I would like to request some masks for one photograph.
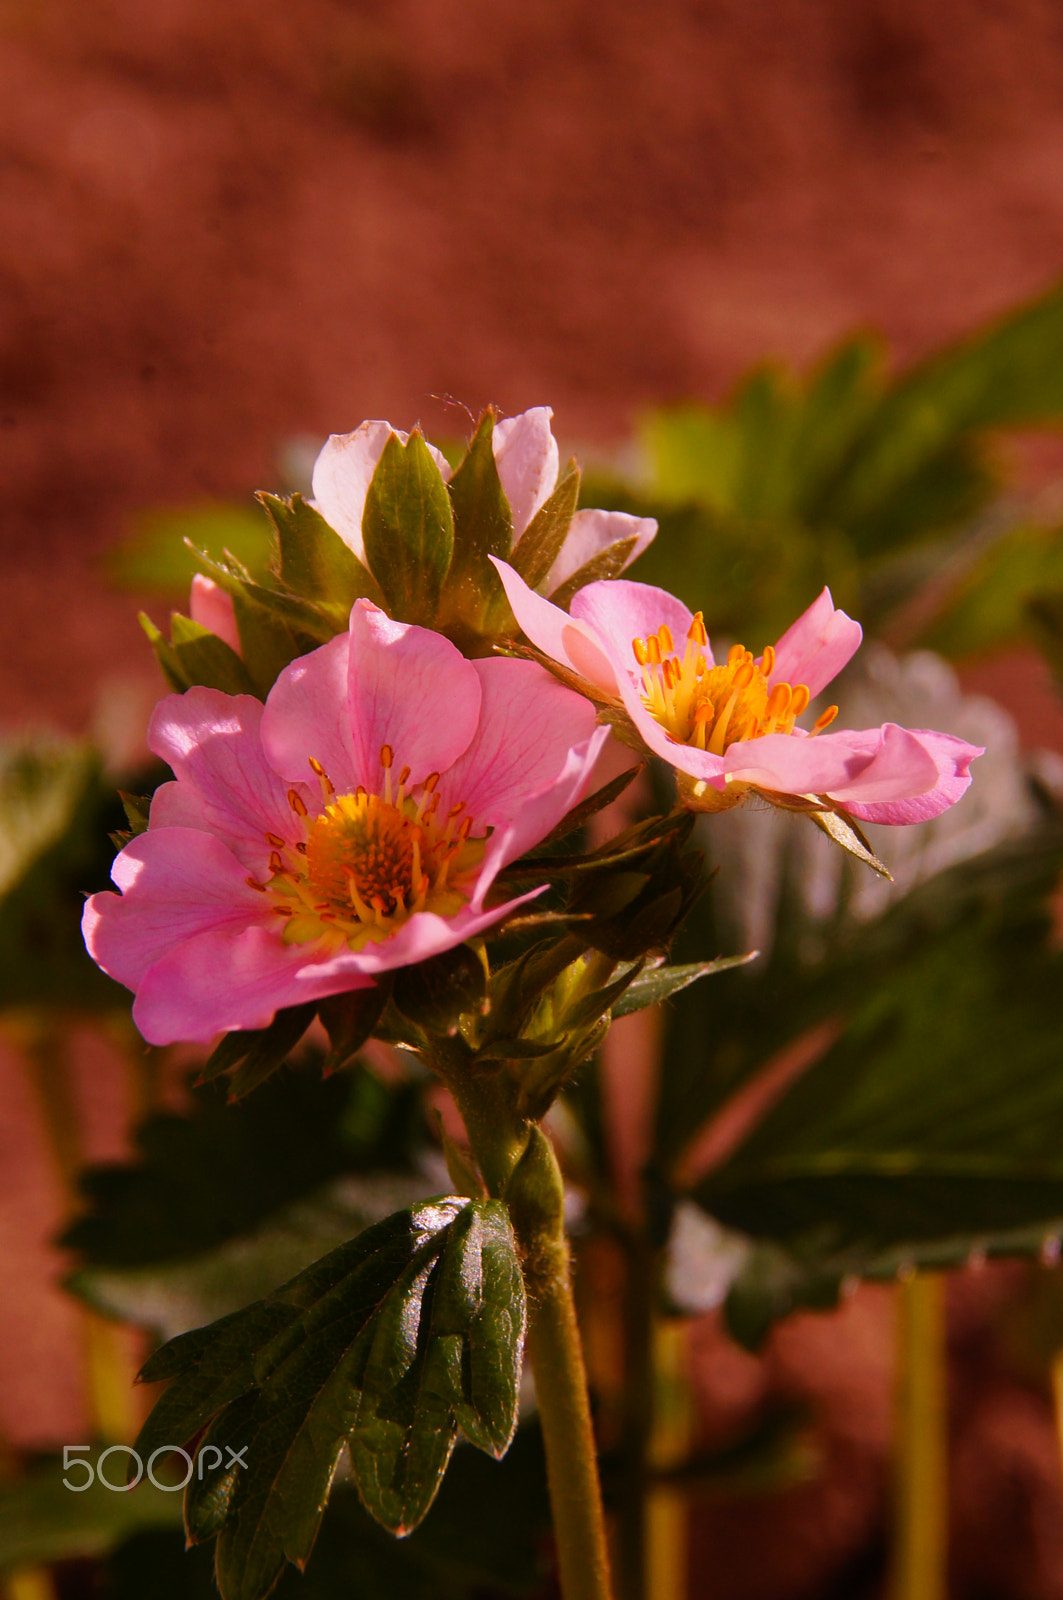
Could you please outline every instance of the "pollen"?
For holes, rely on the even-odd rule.
[[[412,769],[403,765],[394,784],[394,752],[386,745],[380,749],[383,793],[372,793],[360,785],[353,793],[338,795],[319,762],[310,757],[309,766],[321,784],[324,809],[311,818],[296,791],[288,793],[293,812],[304,819],[304,837],[290,844],[269,833],[271,879],[264,889],[274,897],[274,912],[286,919],[282,935],[288,944],[323,940],[329,950],[362,949],[367,942],[387,939],[415,913],[428,910],[444,916],[452,915],[468,901],[467,885],[482,859],[486,840],[472,837],[474,822],[459,800],[440,817],[439,774],[433,773],[412,793],[406,792]]]
[[[725,663],[716,666],[705,653],[709,640],[700,611],[691,621],[682,653],[676,650],[671,630],[665,624],[644,639],[633,639],[632,649],[641,682],[643,703],[673,740],[721,755],[733,743],[777,733],[793,734],[796,719],[806,710],[811,696],[806,685],[773,680],[776,665],[775,650],[768,645],[758,661],[741,643],[731,646]],[[811,733],[822,732],[838,713],[834,706],[820,716]]]

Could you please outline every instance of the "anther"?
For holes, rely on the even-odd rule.
[[[769,693],[766,706],[766,715],[770,718],[778,718],[784,716],[790,708],[792,691],[788,683],[782,682],[773,686]]]
[[[308,762],[311,769],[319,781],[324,798],[329,798],[335,794],[335,789],[320,762],[313,757],[309,757]]]
[[[271,832],[265,834],[266,841],[275,849],[281,849],[285,847],[286,841],[281,837]]]
[[[256,880],[255,878],[248,876],[245,880],[248,887],[262,893],[267,893],[266,886]]]
[[[644,644],[641,639],[635,638],[632,642],[632,649],[637,663],[641,666],[645,666],[648,662],[649,658]]]
[[[811,731],[812,735],[822,732],[834,721],[838,714],[839,709],[837,705],[832,705],[824,710],[817,718]]]
[[[288,918],[294,914],[294,908],[287,906],[273,906],[273,914]]]
[[[400,787],[404,787],[409,780],[411,773],[411,769],[408,765],[401,769],[399,776],[399,783]]]
[[[802,683],[793,687],[789,711],[795,718],[800,716],[807,708],[811,697],[808,687]]]
[[[703,619],[703,612],[695,612],[686,637],[702,647],[709,642]]]
[[[394,757],[392,747],[387,744],[382,744],[380,751],[380,761],[381,765],[385,770],[389,770],[392,766]]]
[[[734,674],[733,686],[738,689],[746,688],[752,683],[756,669],[751,661],[743,661]]]
[[[306,804],[295,789],[289,789],[287,796],[289,804],[294,812],[299,816],[304,817],[308,814]]]
[[[744,647],[740,644],[733,644],[728,652],[727,665],[730,668],[734,668],[744,661],[746,653]]]
[[[269,864],[272,872],[276,874],[281,874],[284,870],[284,864],[278,852],[272,850],[269,860]]]
[[[303,841],[298,841],[294,847],[297,852],[303,855],[307,855],[307,844]]]
[[[657,636],[660,648],[663,655],[671,655],[674,651],[674,645],[672,636],[670,630],[666,624],[662,624],[658,630]]]
[[[423,785],[423,789],[425,793],[432,793],[435,789],[439,781],[439,772],[432,772],[425,779]]]
[[[775,668],[775,651],[773,646],[769,645],[764,647],[760,669],[763,676],[768,680],[772,675]]]
[[[661,651],[659,639],[655,636],[650,636],[646,641],[646,648],[648,661],[655,665],[660,664],[661,660]]]

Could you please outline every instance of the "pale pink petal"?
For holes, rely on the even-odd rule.
[[[915,797],[875,803],[846,802],[845,810],[861,821],[896,825],[905,825],[931,820],[959,800],[970,785],[970,762],[985,752],[983,747],[976,747],[956,737],[927,730],[909,730],[911,736],[919,741],[935,761],[938,777],[934,787]]]
[[[392,748],[396,778],[403,766],[411,769],[410,783],[416,785],[432,772],[445,772],[462,754],[476,733],[481,701],[480,678],[474,666],[442,635],[421,627],[396,622],[363,599],[353,607],[350,620],[349,707],[352,746],[358,780],[372,792],[380,792],[382,777],[380,750],[386,744]]]
[[[187,939],[210,929],[240,929],[269,915],[264,895],[248,887],[246,866],[213,834],[190,829],[174,828],[148,832],[133,839],[115,860],[111,876],[122,893],[101,892],[91,897],[84,908],[82,928],[89,953],[105,972],[129,988],[137,988],[148,968]]]
[[[365,561],[362,521],[367,491],[377,464],[392,432],[406,445],[409,436],[382,420],[366,420],[351,434],[330,436],[316,459],[312,477],[313,505],[360,560]],[[452,470],[440,451],[428,443],[428,447],[446,482]]]
[[[262,718],[261,735],[264,752],[272,767],[288,782],[303,782],[310,776],[309,757],[320,763],[338,793],[352,792],[363,781],[355,753],[348,712],[349,634],[345,632],[288,665],[281,673],[268,696]]]
[[[583,796],[597,760],[610,734],[609,728],[599,727],[581,744],[569,750],[564,765],[552,783],[526,797],[518,812],[508,824],[497,829],[490,836],[472,902],[474,908],[479,908],[499,871],[510,862],[518,858],[542,840]]]
[[[552,407],[539,406],[496,423],[492,435],[493,450],[500,480],[512,513],[515,544],[556,485],[559,465],[558,448],[551,431]]]
[[[590,738],[595,726],[595,710],[585,698],[559,684],[547,671],[531,662],[492,657],[472,662],[480,680],[482,696],[479,724],[473,741],[440,781],[442,812],[461,801],[481,832],[483,824],[495,827],[509,822],[522,808],[528,797],[553,781],[561,772],[570,748]]]
[[[587,624],[605,645],[615,666],[633,675],[640,671],[632,647],[634,641],[656,633],[663,624],[670,630],[676,653],[683,656],[693,615],[681,601],[662,589],[624,579],[595,582],[580,590],[573,599],[571,609],[572,617]],[[711,662],[711,655],[707,648],[702,651]]]
[[[769,682],[804,683],[813,698],[839,673],[859,648],[863,636],[860,625],[835,607],[828,587],[786,632],[775,647],[775,666]]]
[[[286,837],[293,817],[287,798],[288,786],[264,757],[260,736],[264,706],[250,695],[229,696],[211,688],[195,687],[180,695],[167,696],[157,705],[148,729],[148,747],[172,767],[179,785],[165,785],[151,809],[150,828],[198,827],[221,836],[246,866],[258,871],[269,857],[268,831]],[[318,791],[305,790],[308,803]]]
[[[624,566],[629,565],[646,549],[656,535],[657,523],[655,519],[638,517],[619,511],[584,509],[575,514],[563,546],[542,587],[548,596],[604,550],[617,543],[632,538],[637,541]]]
[[[299,981],[316,985],[329,981],[334,981],[336,992],[354,985],[339,981],[351,973],[373,974],[393,970],[425,960],[472,938],[500,921],[519,906],[540,896],[548,886],[542,885],[515,898],[486,910],[471,905],[464,907],[452,917],[445,918],[430,912],[416,913],[389,939],[367,945],[359,952],[344,952],[305,970]]]
[[[909,798],[926,792],[938,782],[936,761],[913,734],[895,724],[886,724],[879,730],[844,731],[811,738],[781,734],[737,742],[727,748],[723,756],[726,778],[793,795],[824,794],[847,805],[850,801],[875,802]]]
[[[526,636],[543,654],[565,666],[608,694],[617,693],[617,678],[608,656],[595,632],[534,592],[506,562],[490,557],[498,572],[516,621]]]
[[[192,579],[190,595],[190,615],[192,620],[213,633],[227,644],[239,655],[241,647],[232,597],[211,579],[202,574],[195,574]]]
[[[371,979],[353,971],[340,975],[325,971],[325,964],[308,959],[308,946],[286,946],[274,929],[255,926],[242,930],[213,930],[189,939],[154,964],[145,975],[133,1007],[133,1020],[148,1042],[160,1045],[182,1040],[207,1042],[220,1032],[267,1027],[279,1009],[339,992],[371,986]]]

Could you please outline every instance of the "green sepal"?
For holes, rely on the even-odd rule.
[[[870,867],[879,875],[892,882],[892,876],[885,864],[878,858],[864,835],[853,819],[833,810],[811,810],[806,813],[812,822],[825,834],[850,854]]]
[[[209,1082],[236,1067],[227,1089],[230,1104],[242,1098],[262,1083],[281,1066],[306,1032],[317,1010],[316,1001],[279,1010],[270,1024],[264,1029],[235,1031],[226,1035],[213,1050],[204,1067],[199,1082]]]
[[[487,971],[479,953],[464,943],[421,963],[400,969],[396,976],[394,990],[395,1006],[412,1022],[429,1034],[454,1035],[462,1014],[483,1011],[487,997]]]
[[[618,798],[643,769],[643,764],[639,763],[621,773],[569,811],[542,841],[537,848],[542,849],[583,828],[590,819]]]
[[[351,1066],[373,1033],[388,1002],[391,990],[390,974],[380,974],[372,987],[351,990],[327,997],[317,1004],[318,1016],[328,1035],[331,1048],[322,1068],[327,1075]]]
[[[118,794],[129,826],[129,837],[135,837],[147,831],[149,823],[151,796],[142,796],[119,790]]]
[[[674,966],[659,965],[639,973],[612,1007],[613,1020],[659,1003],[703,977],[748,964],[758,956],[759,952],[752,951],[745,954]]]
[[[521,536],[510,558],[510,564],[533,590],[537,588],[547,576],[562,548],[578,504],[580,480],[580,470],[573,459],[550,496],[540,508]]]
[[[265,509],[276,531],[278,546],[278,575],[282,584],[293,594],[313,602],[345,629],[351,608],[357,599],[364,598],[383,608],[384,597],[374,577],[317,510],[296,493],[288,500],[260,491],[256,496]]]
[[[368,488],[363,515],[363,535],[369,567],[382,589],[389,614],[400,621],[430,626],[436,620],[443,584],[451,563],[454,545],[454,518],[446,484],[419,431],[413,431],[405,447],[396,434],[390,434]]]
[[[171,615],[171,640],[167,641],[161,632],[145,613],[139,613],[139,621],[151,644],[157,660],[170,687],[179,694],[196,685],[217,688],[228,694],[254,693],[254,686],[243,662],[230,646],[207,629],[176,612]]]
[[[630,536],[606,547],[574,573],[549,596],[551,603],[567,611],[576,593],[590,583],[616,578],[623,572],[631,559],[637,543],[636,536]]]
[[[489,613],[505,605],[504,590],[488,556],[508,560],[512,544],[512,514],[499,477],[493,449],[494,412],[489,409],[482,416],[467,453],[447,485],[454,516],[454,554],[444,587],[441,609],[444,621],[451,629],[462,625],[474,634],[484,625]]]

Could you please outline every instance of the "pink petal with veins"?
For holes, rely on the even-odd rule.
[[[862,639],[862,630],[859,624],[835,607],[828,588],[824,589],[812,604],[793,624],[775,646],[775,668],[768,682],[804,683],[813,699],[841,671],[858,649]]]
[[[492,436],[493,450],[500,481],[512,513],[515,544],[556,485],[559,465],[558,448],[551,431],[552,407],[540,406],[495,423]]]

